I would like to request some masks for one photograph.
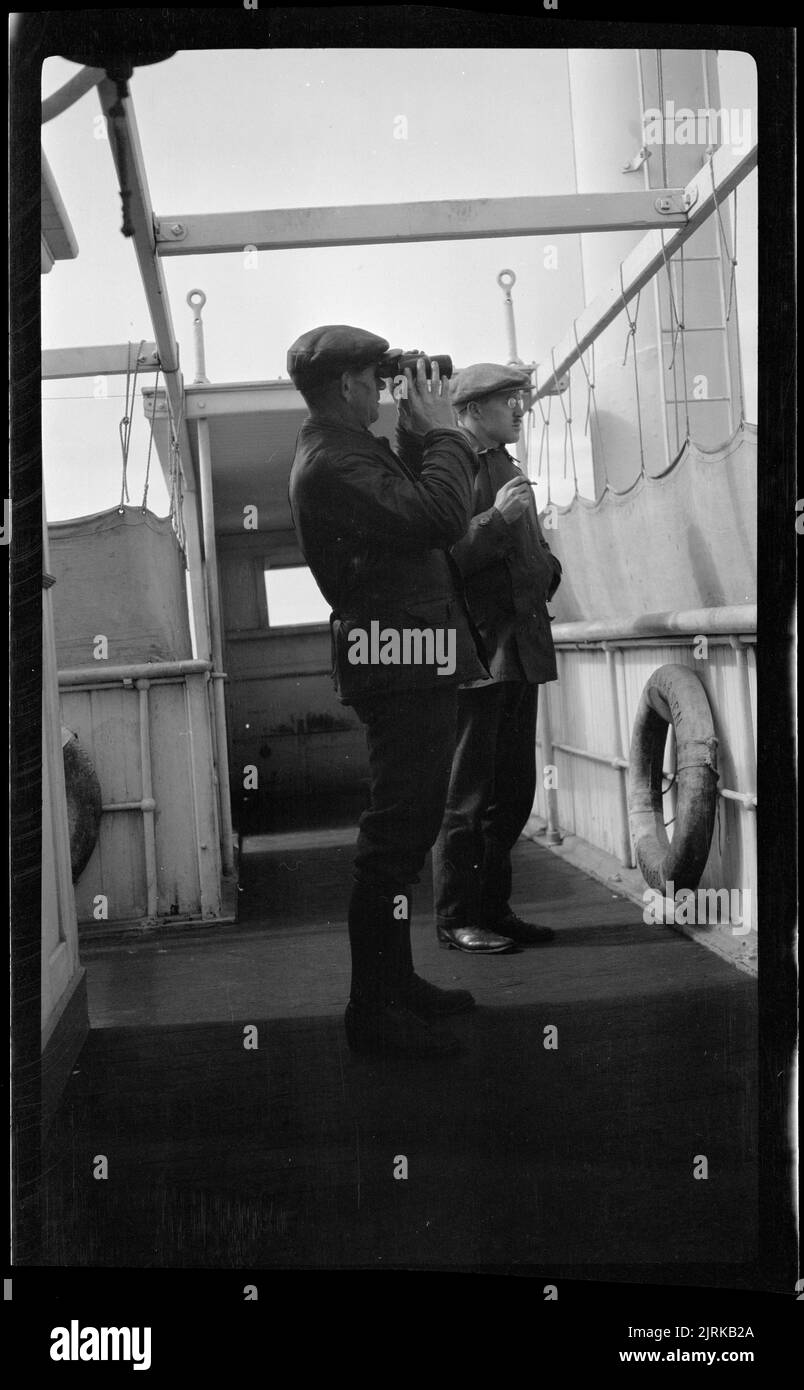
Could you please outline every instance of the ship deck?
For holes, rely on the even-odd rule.
[[[466,1046],[456,1059],[409,1062],[355,1058],[347,1050],[341,1021],[350,975],[345,916],[354,828],[322,828],[248,837],[242,845],[240,909],[236,925],[85,944],[91,1030],[49,1135],[45,1157],[46,1263],[82,1266],[533,1270],[559,1277],[649,1278],[653,1282],[740,1283],[756,1252],[757,1134],[755,981],[669,927],[644,925],[639,908],[536,843],[522,839],[515,851],[515,908],[556,928],[556,942],[505,956],[473,957],[436,948],[427,871],[414,897],[413,954],[420,973],[440,985],[469,987],[480,1007],[450,1024]],[[93,1180],[92,1163],[99,1153],[108,1157],[108,1180]],[[244,1048],[246,1026],[256,1026],[258,1047]],[[557,1048],[543,1046],[548,1027],[557,1028]],[[394,1177],[400,1155],[407,1159],[407,1178]],[[694,1176],[704,1156],[709,1176]]]

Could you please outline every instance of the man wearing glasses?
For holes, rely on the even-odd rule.
[[[535,742],[538,684],[558,678],[547,604],[561,581],[561,563],[552,555],[540,528],[531,486],[504,446],[518,441],[524,414],[530,403],[528,372],[485,362],[468,367],[452,378],[451,399],[458,423],[478,451],[479,467],[475,478],[473,514],[467,533],[450,551],[463,577],[468,608],[484,642],[490,675],[463,685],[458,692],[458,732],[444,820],[433,853],[434,895],[438,940],[443,947],[475,953],[496,953],[551,940],[551,929],[523,921],[511,910],[511,852],[532,810],[535,792]]]

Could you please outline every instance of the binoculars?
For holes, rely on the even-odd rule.
[[[383,378],[396,378],[403,375],[406,369],[410,369],[415,376],[417,363],[421,358],[425,362],[425,372],[428,379],[432,377],[432,363],[437,362],[440,378],[451,378],[453,371],[453,365],[451,357],[447,355],[440,355],[429,357],[425,354],[417,351],[404,352],[394,351],[383,355],[378,365],[377,372]]]

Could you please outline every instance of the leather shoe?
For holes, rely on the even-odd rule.
[[[494,924],[494,929],[503,932],[517,944],[525,945],[545,943],[554,939],[556,933],[550,928],[524,921],[511,912],[505,917]]]
[[[474,996],[468,990],[454,989],[447,990],[436,986],[414,974],[408,983],[402,998],[405,1007],[421,1018],[427,1019],[466,1012],[475,1008]]]
[[[363,1055],[381,1054],[424,1058],[452,1055],[462,1050],[459,1040],[444,1030],[430,1027],[425,1021],[409,1010],[396,1004],[389,1004],[381,1009],[371,1010],[357,1009],[351,1001],[347,1006],[344,1020],[348,1045],[353,1052]]]
[[[515,946],[512,938],[500,935],[487,929],[476,926],[446,928],[439,925],[437,929],[437,937],[440,946],[445,949],[455,949],[472,953],[500,953],[512,950]]]

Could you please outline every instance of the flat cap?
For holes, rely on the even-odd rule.
[[[327,325],[305,332],[292,344],[287,353],[287,370],[294,384],[299,388],[321,382],[343,370],[365,367],[378,360],[389,348],[388,341],[365,330],[347,325]]]
[[[452,403],[456,408],[500,391],[513,388],[520,389],[527,388],[531,383],[530,373],[525,369],[491,363],[477,363],[462,369],[454,375],[451,381],[450,398]]]

